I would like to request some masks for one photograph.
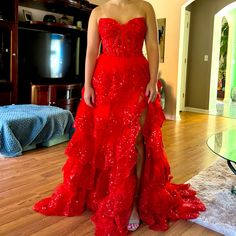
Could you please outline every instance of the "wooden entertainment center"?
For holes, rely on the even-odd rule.
[[[85,54],[87,31],[88,21],[91,11],[96,6],[84,0],[9,0],[7,1],[1,1],[0,6],[0,105],[17,104],[30,103],[42,105],[51,105],[60,107],[69,110],[75,115],[81,94],[81,90],[84,80],[84,72]],[[76,66],[67,65],[67,67],[74,71],[77,70],[76,75],[67,72],[66,76],[58,79],[58,74],[52,80],[49,75],[47,79],[39,77],[44,72],[35,70],[35,76],[27,72],[27,64],[24,64],[26,59],[22,55],[23,48],[27,48],[28,44],[27,41],[24,43],[21,35],[24,35],[24,29],[26,33],[35,32],[45,32],[51,34],[59,34],[74,37],[78,37],[80,41],[80,49],[78,57],[79,69],[73,68]],[[48,17],[41,19],[36,19],[34,14],[31,15],[31,11],[38,11],[41,15],[43,14]],[[66,64],[75,64],[74,61],[70,61]],[[73,41],[69,37],[68,42]],[[43,19],[47,18],[47,22]],[[64,47],[68,47],[68,43]],[[47,49],[42,48],[42,51]]]
[[[53,85],[32,85],[31,87],[32,91],[31,92],[31,102],[32,104],[43,105],[48,105],[57,106],[67,110],[70,110],[75,117],[76,113],[76,112],[80,97],[82,86],[81,84],[57,84]]]

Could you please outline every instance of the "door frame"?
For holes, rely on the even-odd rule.
[[[185,13],[184,30],[183,41],[184,47],[183,47],[182,66],[182,73],[181,77],[180,96],[180,105],[179,107],[180,111],[184,111],[185,110],[186,86],[187,72],[188,56],[189,38],[190,28],[190,24],[191,12],[186,10],[185,9]]]

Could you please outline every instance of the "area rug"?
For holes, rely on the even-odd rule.
[[[226,236],[236,236],[236,195],[232,194],[231,191],[232,186],[236,184],[236,177],[233,173],[229,168],[225,159],[220,158],[212,165],[195,176],[187,182],[191,184],[193,189],[195,189],[198,193],[198,197],[205,203],[207,210],[201,214],[198,218],[191,221],[222,234]]]

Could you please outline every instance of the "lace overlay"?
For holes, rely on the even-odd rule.
[[[189,185],[182,184],[178,185],[171,183],[170,168],[163,148],[161,130],[164,118],[159,99],[155,103],[147,104],[145,93],[146,86],[149,80],[149,71],[148,62],[142,54],[142,46],[146,31],[145,18],[139,17],[132,19],[125,24],[121,24],[111,18],[100,18],[98,27],[103,46],[103,52],[98,58],[92,81],[96,97],[96,104],[94,108],[87,107],[83,99],[79,105],[74,125],[76,130],[65,151],[68,159],[63,168],[64,180],[55,190],[52,196],[35,203],[34,210],[46,215],[58,215],[71,216],[80,215],[87,208],[94,212],[92,219],[96,225],[96,236],[121,236],[127,234],[127,226],[133,205],[136,182],[136,162],[137,156],[135,145],[137,135],[141,131],[145,139],[145,158],[144,169],[141,182],[138,206],[141,219],[154,230],[168,230],[168,220],[188,219],[197,217],[200,211],[206,210],[204,206],[196,196],[196,192],[190,189]],[[147,115],[143,129],[140,126],[140,116],[147,107]]]

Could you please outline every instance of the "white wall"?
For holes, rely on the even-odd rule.
[[[160,70],[162,74],[163,79],[167,82],[166,94],[167,92],[166,101],[166,105],[165,112],[167,119],[176,119],[176,104],[177,88],[178,66],[179,41],[180,31],[180,24],[181,6],[188,0],[148,0],[153,6],[155,10],[157,18],[166,18],[166,27],[165,50],[165,58],[164,63],[160,63]]]

